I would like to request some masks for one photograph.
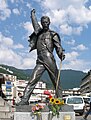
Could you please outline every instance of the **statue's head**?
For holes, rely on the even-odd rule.
[[[48,16],[44,16],[42,17],[41,18],[41,24],[44,30],[45,28],[45,30],[48,29],[49,29],[50,22],[50,18]]]

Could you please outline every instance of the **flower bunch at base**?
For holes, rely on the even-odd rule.
[[[36,105],[32,107],[32,112],[35,116],[36,114],[41,115],[41,112],[43,108],[44,110],[44,106],[37,104]]]
[[[55,98],[51,97],[48,105],[50,111],[52,111],[52,115],[54,116],[58,115],[56,116],[59,117],[59,114],[61,107],[64,103],[64,101],[60,98]]]

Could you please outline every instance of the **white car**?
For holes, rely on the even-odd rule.
[[[65,103],[65,104],[70,105],[72,105],[75,112],[81,114],[79,115],[83,115],[85,107],[85,103],[83,97],[81,96],[67,96],[69,97],[64,97],[63,99]]]

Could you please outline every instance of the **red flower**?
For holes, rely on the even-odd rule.
[[[49,94],[49,98],[52,98],[51,94],[50,96]]]

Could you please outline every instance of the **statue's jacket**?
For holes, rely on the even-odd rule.
[[[55,32],[50,30],[48,32],[46,36],[45,34],[45,40],[43,41],[43,36],[41,36],[43,33],[42,28],[41,31],[37,34],[36,35],[34,31],[29,37],[29,40],[28,41],[30,42],[29,46],[31,47],[30,52],[35,49],[37,49],[37,57],[38,55],[37,59],[37,63],[43,63],[43,66],[44,64],[46,68],[52,71],[52,69],[56,68],[56,64],[53,54],[54,47],[60,59],[61,55],[63,49],[60,42],[61,42],[60,39],[59,35]],[[43,43],[44,41],[44,46],[41,46],[41,40]]]

